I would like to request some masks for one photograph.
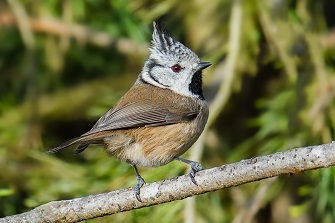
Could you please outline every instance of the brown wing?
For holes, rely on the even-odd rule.
[[[168,103],[159,102],[147,99],[141,99],[110,110],[106,114],[100,118],[90,131],[82,135],[83,136],[98,132],[109,130],[125,129],[148,126],[156,126],[167,125],[182,122],[189,121],[193,119],[197,116],[198,112],[194,110],[185,108],[181,109],[177,109],[176,106],[170,105],[170,107]]]

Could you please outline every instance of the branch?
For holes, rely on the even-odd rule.
[[[192,196],[226,188],[232,187],[251,182],[284,174],[291,174],[335,165],[335,143],[326,144],[294,149],[265,156],[257,157],[201,171],[196,176],[197,186],[191,183],[187,175],[143,185],[141,192],[141,198],[143,202],[138,202],[134,196],[132,188],[124,189],[70,200],[54,201],[40,206],[30,211],[20,214],[0,219],[0,223],[29,222],[43,223],[62,222],[77,222],[103,216],[168,202],[179,200]]]

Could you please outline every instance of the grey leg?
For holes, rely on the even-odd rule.
[[[197,184],[194,178],[196,173],[197,172],[203,170],[203,168],[201,164],[197,162],[185,159],[178,157],[174,159],[185,163],[189,165],[190,165],[191,169],[189,172],[189,176],[193,184],[194,183],[196,186]]]
[[[140,188],[144,185],[145,181],[144,180],[140,175],[137,169],[136,165],[131,164],[134,169],[136,175],[137,183],[137,184],[134,188],[134,194],[136,198],[139,202],[142,202],[140,198]]]

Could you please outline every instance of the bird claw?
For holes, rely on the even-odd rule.
[[[179,161],[183,162],[189,165],[190,165],[191,169],[188,174],[193,184],[198,185],[195,180],[194,178],[196,173],[204,169],[202,165],[200,163],[193,161],[185,159],[178,157],[174,158]]]
[[[139,202],[143,202],[142,201],[140,197],[140,188],[144,185],[145,181],[144,180],[141,176],[137,176],[137,184],[134,188],[133,191],[134,189],[134,194],[136,198]]]
[[[142,201],[140,197],[140,190],[137,186],[135,187],[134,188],[134,194],[136,198],[139,202],[143,202]]]
[[[198,185],[195,180],[194,178],[195,174],[195,172],[191,170],[189,173],[190,180],[191,180],[193,184]]]
[[[189,176],[193,184],[198,185],[195,180],[194,178],[196,173],[199,171],[203,170],[203,168],[201,164],[197,162],[192,161],[188,164],[191,166],[191,170],[189,172]]]

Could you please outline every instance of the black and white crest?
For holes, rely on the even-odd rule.
[[[162,22],[155,22],[153,23],[154,29],[152,39],[152,44],[151,48],[156,48],[161,51],[165,51],[169,49],[171,46],[176,44],[176,41],[172,38]]]
[[[150,50],[151,52],[156,51],[156,53],[169,54],[169,55],[177,58],[180,60],[188,60],[191,62],[197,62],[199,61],[199,57],[191,50],[185,46],[181,43],[177,41],[172,38],[162,22],[156,22],[156,20],[153,24],[154,28]]]

